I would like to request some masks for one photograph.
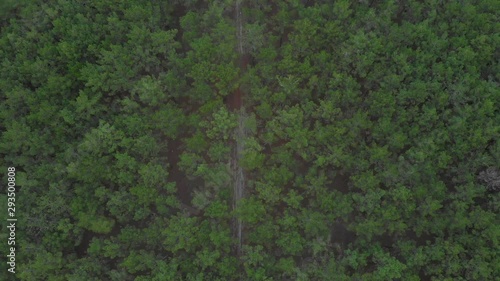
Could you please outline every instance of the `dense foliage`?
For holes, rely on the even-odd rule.
[[[234,1],[45,0],[3,1],[0,16],[0,151],[2,171],[16,166],[18,215],[16,279],[21,280],[491,280],[500,275],[499,241],[500,137],[499,44],[498,1],[375,1],[242,1],[243,37],[238,37]],[[238,165],[244,168],[246,184],[244,198],[235,205],[233,199],[234,170],[230,169],[236,142],[245,143]],[[245,93],[242,110],[231,110],[227,100],[236,91]],[[242,249],[239,253],[234,228],[236,218],[243,222]],[[250,59],[248,67],[241,68],[238,39]],[[15,280],[2,261],[0,280]],[[6,229],[6,213],[1,211],[2,229]],[[0,240],[7,241],[7,232],[1,231]],[[8,245],[2,241],[0,248],[6,254]],[[2,185],[8,181],[3,171]],[[6,207],[6,195],[0,201]]]

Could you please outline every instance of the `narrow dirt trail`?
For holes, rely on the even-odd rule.
[[[244,149],[244,141],[246,134],[244,126],[245,114],[245,110],[243,102],[244,96],[242,89],[238,88],[226,98],[226,104],[230,110],[238,115],[238,125],[235,129],[234,133],[235,139],[232,145],[231,168],[234,182],[233,183],[233,200],[232,205],[234,211],[237,207],[239,202],[244,197],[245,187],[245,172],[239,164],[242,153]],[[244,72],[249,61],[249,56],[245,53],[243,39],[243,21],[241,9],[241,1],[237,0],[235,6],[235,19],[237,31],[237,49],[239,56],[238,65],[242,72]],[[239,219],[235,219],[233,232],[238,241],[237,250],[238,257],[240,256],[243,242],[243,222]]]

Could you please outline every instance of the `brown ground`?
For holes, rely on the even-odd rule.
[[[226,104],[228,107],[230,111],[234,112],[239,111],[243,104],[243,100],[244,94],[240,86],[235,91],[228,95],[225,99]],[[245,71],[250,60],[250,55],[246,54],[245,54],[240,57],[240,60],[239,65],[242,72],[244,72]]]

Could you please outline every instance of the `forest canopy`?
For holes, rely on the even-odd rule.
[[[8,167],[16,167],[16,274],[9,272],[5,257],[9,252],[6,210],[1,212],[1,280],[145,280],[468,280],[496,280],[500,274],[499,242],[500,134],[499,2],[491,0],[329,1],[250,1],[27,0],[0,2],[0,163],[3,187],[8,185]],[[7,209],[8,191],[0,193],[1,205]]]

